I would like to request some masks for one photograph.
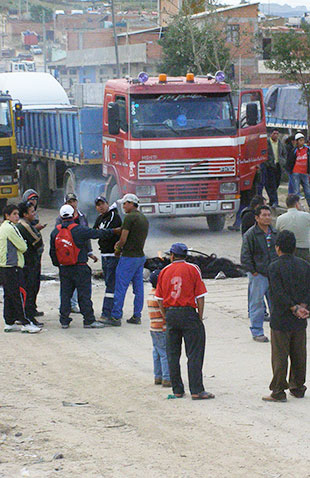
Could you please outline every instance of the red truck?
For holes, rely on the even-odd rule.
[[[148,78],[146,74],[141,74],[137,80],[120,79],[108,81],[105,87],[103,122],[103,176],[107,179],[106,192],[111,202],[129,192],[135,193],[140,199],[140,209],[144,214],[154,217],[181,217],[206,216],[210,231],[223,230],[226,214],[236,212],[240,204],[240,198],[254,193],[259,164],[267,159],[267,140],[262,90],[243,91],[240,95],[236,118],[230,86],[224,82],[224,75],[220,71],[214,77],[195,77],[191,74],[178,78],[170,78],[163,74],[156,78]]]

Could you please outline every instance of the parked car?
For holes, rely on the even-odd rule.
[[[43,54],[42,53],[42,48],[37,45],[32,45],[30,48],[30,52],[35,55]]]
[[[17,55],[17,59],[21,60],[32,61],[33,61],[34,58],[33,57],[30,53],[20,53]]]

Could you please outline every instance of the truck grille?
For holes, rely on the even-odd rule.
[[[11,169],[12,169],[12,158],[11,147],[9,146],[1,146],[0,149],[0,171],[3,172],[7,171]]]
[[[218,158],[186,159],[179,159],[159,161],[140,161],[138,165],[138,175],[139,179],[168,179],[169,177],[194,178],[205,177],[203,178],[235,176],[236,172],[236,163],[234,158],[228,158]]]
[[[156,185],[157,193],[158,197],[161,202],[172,202],[193,201],[197,201],[214,200],[218,199],[218,187],[219,187],[217,183],[210,184],[202,183],[185,183],[181,184],[175,183],[159,183]]]

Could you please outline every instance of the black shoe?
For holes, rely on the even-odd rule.
[[[133,316],[131,318],[127,320],[127,323],[132,324],[140,325],[141,323],[141,318]]]
[[[61,324],[61,328],[64,329],[68,329],[70,326],[70,324]]]
[[[41,328],[45,325],[43,324],[45,323],[39,322],[34,318],[30,319],[29,318],[34,325],[40,328]]]
[[[36,310],[34,316],[36,317],[40,317],[44,316],[44,312],[42,311],[40,311]]]
[[[117,319],[112,317],[111,318],[107,318],[100,320],[100,324],[101,323],[107,326],[121,326],[121,319]]]
[[[296,398],[304,398],[305,392],[305,390],[290,389],[290,394]]]

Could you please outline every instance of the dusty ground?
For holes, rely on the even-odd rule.
[[[43,282],[39,299],[40,308],[45,311],[45,327],[41,334],[31,336],[17,333],[7,334],[0,332],[1,362],[0,431],[0,478],[102,478],[154,478],[204,478],[208,477],[225,478],[303,478],[310,477],[309,396],[301,401],[292,397],[284,404],[262,403],[261,396],[267,393],[271,376],[270,361],[270,345],[254,343],[249,335],[246,304],[247,279],[230,279],[221,281],[206,281],[208,290],[205,324],[208,336],[204,372],[206,389],[216,393],[215,401],[193,402],[188,395],[182,400],[167,400],[168,390],[153,385],[151,343],[148,327],[147,311],[144,309],[142,326],[123,325],[120,329],[83,330],[81,315],[75,315],[70,330],[60,330],[57,315],[59,286],[56,281]],[[153,226],[147,249],[164,248],[177,239],[186,240],[203,251],[216,253],[239,259],[240,235],[226,232],[213,235],[205,231],[202,220],[189,225],[184,219],[178,226],[172,221],[162,226]],[[104,285],[95,280],[93,290],[95,311],[99,314]],[[56,211],[41,211],[45,222],[51,223]],[[126,300],[125,317],[131,314],[132,296],[130,291]],[[44,272],[54,272],[45,253]],[[186,363],[183,358],[183,374],[187,386]],[[145,293],[149,291],[149,284],[145,284]],[[44,231],[46,243],[49,230]]]

